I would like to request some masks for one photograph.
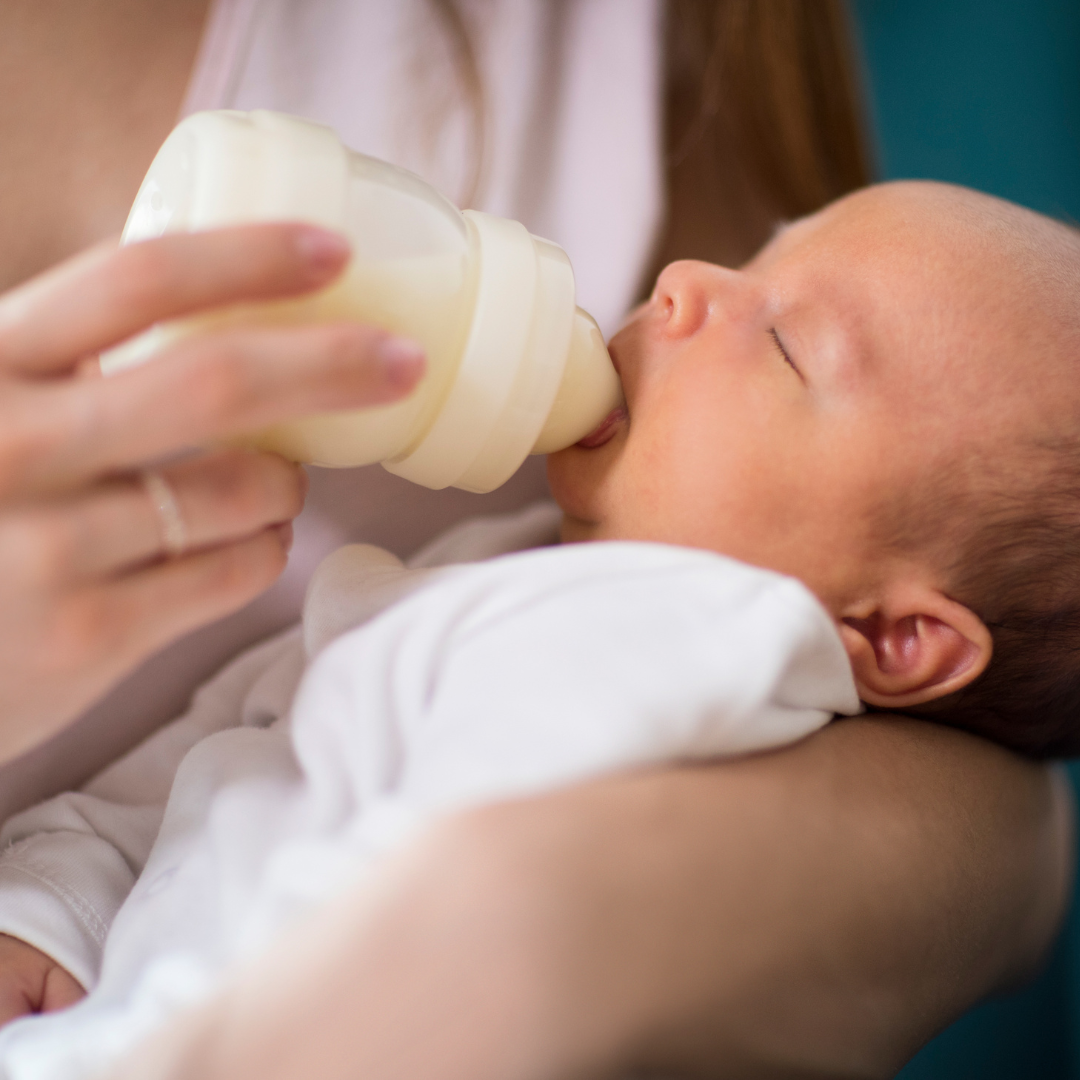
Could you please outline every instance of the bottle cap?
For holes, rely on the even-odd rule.
[[[478,280],[472,325],[454,383],[441,410],[419,445],[406,455],[383,465],[391,472],[431,487],[454,486],[476,492],[487,492],[507,481],[530,453],[569,446],[588,433],[620,401],[621,389],[595,322],[574,305],[574,276],[566,253],[556,245],[531,235],[520,223],[474,211],[464,211],[478,259]],[[556,398],[564,399],[553,415]],[[536,447],[543,432],[545,447]]]

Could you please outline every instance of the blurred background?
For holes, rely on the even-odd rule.
[[[879,175],[883,178],[933,178],[969,185],[1080,225],[1080,0],[851,0],[857,43],[861,45]],[[1074,902],[1072,914],[1048,968],[1038,982],[1022,993],[979,1007],[933,1042],[899,1075],[904,1080],[1080,1080],[1080,906]],[[1080,764],[1069,767],[1075,788],[1080,780]]]

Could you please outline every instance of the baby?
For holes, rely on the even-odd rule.
[[[627,413],[579,447],[551,457],[552,492],[566,513],[565,541],[632,537],[714,550],[801,579],[832,615],[848,653],[860,698],[868,705],[933,716],[1034,756],[1070,756],[1080,747],[1080,232],[979,193],[942,185],[910,183],[869,188],[783,230],[740,272],[684,261],[663,271],[652,297],[611,344],[627,396]]]
[[[342,888],[439,813],[634,766],[781,746],[865,704],[934,716],[1034,755],[1070,754],[1080,743],[1080,439],[1080,234],[1037,215],[976,193],[930,183],[870,188],[784,229],[740,272],[688,261],[671,265],[611,346],[627,402],[579,445],[549,458],[550,481],[562,518],[552,507],[458,529],[405,566],[377,548],[343,548],[321,567],[308,594],[303,626],[246,653],[197,694],[190,712],[89,783],[7,822],[0,886],[0,1002],[6,1019],[66,1004],[94,990],[78,1009],[10,1024],[0,1035],[0,1073],[7,1077],[90,1076],[174,1010],[209,993],[225,967],[266,944],[281,926]]]

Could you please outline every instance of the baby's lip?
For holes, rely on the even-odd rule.
[[[613,438],[621,422],[629,416],[625,405],[620,405],[611,411],[596,428],[577,443],[578,447],[590,449],[602,446]]]

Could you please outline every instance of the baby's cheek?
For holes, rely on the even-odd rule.
[[[582,516],[592,499],[598,480],[595,467],[590,460],[590,455],[595,456],[597,452],[572,447],[547,456],[547,474],[552,496],[564,512],[576,517]]]
[[[554,498],[564,512],[594,522],[610,508],[618,477],[625,469],[623,450],[625,443],[625,434],[621,432],[614,438],[600,447],[589,449],[575,446],[548,456],[547,463],[548,480]]]

